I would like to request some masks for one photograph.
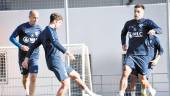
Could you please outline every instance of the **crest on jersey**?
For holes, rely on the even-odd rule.
[[[132,31],[137,31],[136,27],[134,26],[129,26],[129,29]]]
[[[143,24],[139,24],[139,26],[141,29],[144,25]]]
[[[38,38],[39,33],[37,30],[35,33],[36,38],[37,36]]]
[[[25,29],[25,31],[26,34],[31,32],[30,31],[29,29]]]

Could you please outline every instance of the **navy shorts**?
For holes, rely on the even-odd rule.
[[[33,59],[35,60],[29,60],[29,62],[28,69],[23,68],[22,65],[23,60],[20,60],[19,63],[20,70],[22,75],[27,75],[29,73],[38,73],[38,59]]]
[[[153,68],[149,62],[149,65],[148,70],[146,75],[145,73],[145,75],[148,80],[151,75],[153,70]],[[138,78],[138,73],[140,72],[136,72],[138,71],[133,69],[131,73],[133,75],[137,76]]]
[[[124,65],[128,65],[132,70],[136,70],[139,74],[143,75],[147,75],[148,71],[148,65],[150,61],[150,58],[147,56],[138,56],[130,55],[126,55],[123,62]]]
[[[74,69],[73,68],[68,66],[69,65],[65,65],[67,73],[68,74],[70,74]]]
[[[47,64],[47,65],[49,69],[49,70],[53,71],[55,75],[59,81],[62,81],[68,78],[68,74],[74,70],[72,68],[67,66],[68,65],[65,65],[64,61],[63,63],[61,59],[54,59],[56,60],[51,60],[51,62]]]
[[[133,68],[131,74],[137,76],[138,76],[138,72],[134,69]]]

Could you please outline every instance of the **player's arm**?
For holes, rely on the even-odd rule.
[[[161,55],[159,54],[157,54],[155,58],[156,59],[154,59],[151,61],[150,61],[152,65],[156,65],[160,59]]]
[[[49,36],[51,42],[54,46],[55,47],[64,54],[65,52],[66,54],[66,48],[62,47],[64,46],[62,45],[61,44],[58,39],[58,38],[49,27],[49,31],[47,35]]]
[[[18,26],[11,35],[9,39],[13,44],[19,48],[23,45],[19,43],[16,38],[19,34],[20,30],[20,28]]]
[[[121,32],[121,39],[122,47],[123,51],[127,51],[126,38],[127,33],[128,31],[127,26],[127,22],[126,22]]]
[[[160,58],[163,53],[163,48],[160,43],[159,38],[155,38],[155,46],[157,54],[155,58],[153,58],[155,59],[151,61],[152,63],[152,65],[156,65],[160,59]]]
[[[161,34],[162,33],[162,29],[155,23],[151,20],[147,20],[149,21],[147,23],[151,30],[149,30],[148,34],[152,35],[157,34]]]
[[[42,34],[40,34],[38,38],[31,46],[28,52],[27,53],[27,54],[23,62],[22,63],[23,68],[27,68],[26,69],[28,68],[28,63],[29,59],[32,54],[34,50],[35,49],[41,45],[41,38],[40,40],[41,36],[40,35]]]
[[[28,51],[29,49],[29,47],[21,44],[20,42],[19,44],[19,42],[16,38],[19,34],[21,32],[20,27],[21,26],[17,27],[11,35],[9,39],[13,44],[19,48],[24,51]]]
[[[156,46],[156,47],[158,51],[158,55],[162,55],[164,51],[159,39],[160,38],[156,38],[156,43],[157,41]]]
[[[53,45],[60,51],[64,54],[65,54],[70,57],[71,60],[74,60],[75,59],[74,55],[67,50],[66,51],[66,47],[65,49],[64,47],[59,41],[57,37],[57,35],[56,37],[52,31],[48,32],[49,34],[48,35]]]

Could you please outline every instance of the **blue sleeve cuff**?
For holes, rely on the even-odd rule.
[[[19,43],[18,48],[21,48],[22,44],[20,44]]]

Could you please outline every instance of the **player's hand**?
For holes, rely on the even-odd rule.
[[[26,57],[22,63],[23,68],[28,69],[28,62],[29,58]]]
[[[67,51],[66,53],[67,57],[68,55],[70,60],[75,60],[75,58],[73,54]]]
[[[29,47],[24,45],[21,45],[21,50],[26,51],[30,50],[29,49]]]
[[[127,51],[127,49],[128,49],[126,44],[124,44],[123,46],[122,44],[122,49],[123,51]]]
[[[153,66],[154,66],[159,62],[157,61],[159,60],[155,59],[151,61],[150,61]]]
[[[75,60],[75,56],[71,53],[69,55],[69,59],[71,60]]]
[[[155,30],[151,29],[153,30],[149,30],[148,34],[151,35],[155,35],[156,34]]]

